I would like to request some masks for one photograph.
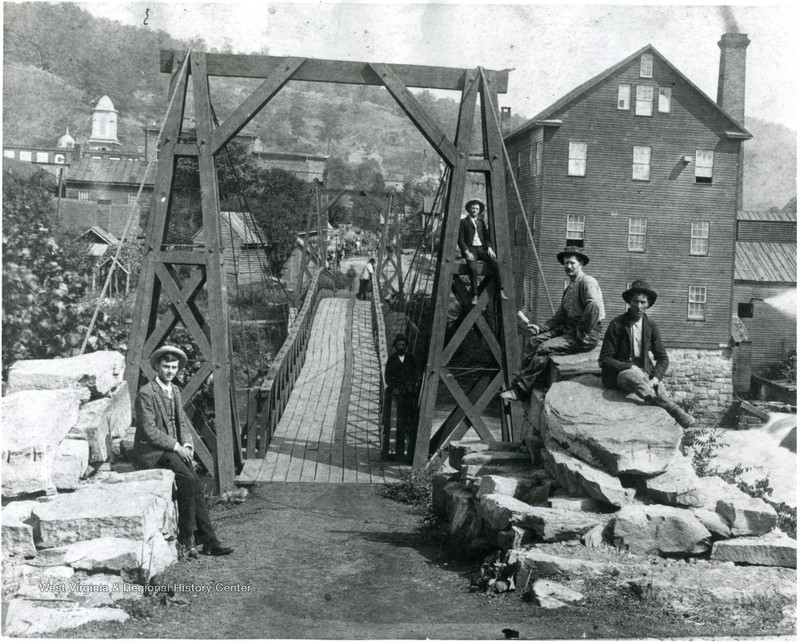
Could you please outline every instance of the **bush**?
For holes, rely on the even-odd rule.
[[[401,472],[401,482],[386,484],[381,492],[384,496],[399,502],[423,508],[430,508],[432,500],[432,474],[426,470],[420,469],[412,469]]]
[[[791,350],[780,364],[764,369],[761,374],[764,378],[772,380],[786,380],[792,382],[796,382],[797,374],[797,350]]]

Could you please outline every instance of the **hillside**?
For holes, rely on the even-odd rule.
[[[4,139],[7,144],[53,145],[68,127],[78,141],[90,133],[92,106],[106,93],[119,111],[119,138],[128,149],[144,149],[143,125],[159,123],[167,106],[169,77],[159,72],[159,51],[163,48],[206,48],[202,41],[182,42],[165,33],[96,18],[74,5],[40,3],[4,4]],[[427,172],[438,173],[439,158],[385,90],[377,87],[320,84],[291,81],[248,126],[247,131],[259,135],[267,148],[313,149],[354,162],[372,159],[378,163],[386,177],[419,175]],[[745,143],[744,208],[752,209],[782,208],[796,192],[796,131],[752,117],[745,123],[755,137]],[[220,120],[233,111],[258,84],[258,80],[218,79],[211,80],[212,104]],[[454,134],[459,105],[453,100],[422,91],[417,98],[450,137]],[[514,112],[512,128],[526,120]]]

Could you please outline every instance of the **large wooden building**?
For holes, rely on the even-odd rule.
[[[553,303],[557,306],[566,281],[555,255],[566,245],[580,245],[592,260],[586,270],[601,282],[608,320],[626,310],[621,294],[634,279],[646,279],[660,294],[651,314],[659,323],[668,346],[718,350],[730,342],[737,211],[740,207],[742,142],[752,137],[744,128],[744,51],[749,41],[744,34],[725,34],[719,44],[721,51],[719,97],[715,103],[656,50],[648,45],[580,86],[504,138],[512,161],[509,170],[516,177]],[[518,299],[534,320],[545,320],[551,313],[509,175],[508,201]]]

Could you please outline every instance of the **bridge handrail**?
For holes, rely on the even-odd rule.
[[[255,434],[248,435],[247,457],[264,457],[271,437],[286,407],[294,385],[304,364],[310,331],[318,303],[324,268],[318,268],[314,274],[310,283],[302,306],[295,319],[283,344],[272,363],[265,379],[259,390],[264,403],[259,414],[261,420],[255,424]]]
[[[380,286],[378,278],[372,278],[372,299],[371,310],[372,316],[373,336],[379,361],[379,367],[380,371],[379,376],[380,385],[379,404],[379,411],[378,415],[383,425],[384,403],[384,396],[385,382],[384,377],[386,364],[389,354],[385,330],[385,323],[382,306],[382,300]],[[382,449],[386,450],[386,436],[383,435],[381,429],[382,439]]]

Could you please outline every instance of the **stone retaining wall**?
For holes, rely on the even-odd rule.
[[[734,398],[733,385],[733,368],[730,349],[705,350],[695,349],[674,349],[669,350],[670,365],[665,382],[671,395],[675,401],[687,406],[696,417],[705,421],[716,423],[731,406]]]

